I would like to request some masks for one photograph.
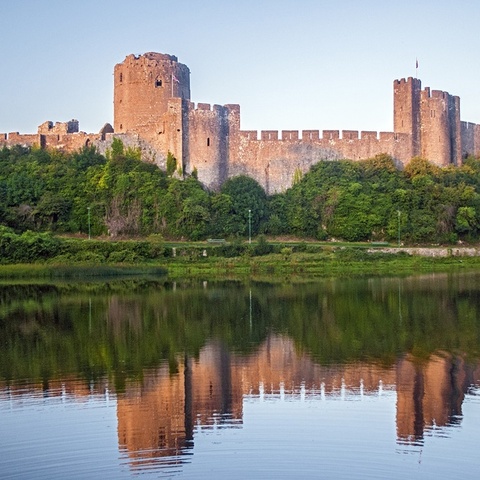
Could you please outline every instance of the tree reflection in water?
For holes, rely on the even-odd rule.
[[[172,466],[189,458],[197,428],[242,428],[245,399],[268,395],[272,398],[338,398],[376,395],[386,390],[396,392],[396,428],[398,445],[422,445],[426,434],[433,429],[448,435],[448,428],[461,421],[464,395],[480,382],[479,275],[439,275],[424,277],[325,281],[275,285],[266,283],[212,282],[193,283],[143,282],[100,283],[96,285],[5,286],[0,288],[0,335],[5,341],[0,347],[1,388],[14,398],[39,390],[54,395],[67,391],[81,398],[95,390],[112,389],[117,399],[118,443],[134,470],[157,464]]]

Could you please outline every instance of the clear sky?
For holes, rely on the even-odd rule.
[[[191,101],[216,104],[237,103],[241,105],[241,128],[250,130],[319,129],[392,131],[393,127],[393,79],[415,76],[415,60],[419,61],[418,76],[426,86],[461,96],[461,119],[480,124],[480,103],[478,93],[480,38],[480,1],[476,0],[207,0],[61,0],[0,0],[0,38],[2,47],[0,78],[0,132],[35,133],[38,125],[47,120],[55,121],[79,120],[81,131],[98,132],[105,122],[113,123],[113,67],[129,54],[153,51],[175,55],[191,69]]]

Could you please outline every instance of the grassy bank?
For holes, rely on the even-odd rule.
[[[130,265],[126,264],[112,265],[105,265],[87,264],[81,263],[64,265],[52,263],[35,263],[29,264],[0,265],[0,280],[21,279],[63,279],[67,280],[78,279],[91,279],[98,278],[144,276],[167,276],[167,270],[165,267],[154,265]]]
[[[28,264],[0,265],[0,279],[43,278],[71,279],[101,277],[137,276],[141,275],[160,276],[168,275],[170,279],[190,277],[207,278],[230,278],[253,277],[268,279],[278,278],[299,277],[363,276],[370,275],[410,275],[418,273],[443,272],[480,269],[480,257],[452,257],[438,258],[407,255],[403,253],[390,254],[386,253],[368,253],[365,249],[351,248],[321,250],[313,253],[303,252],[296,253],[284,248],[282,253],[272,253],[260,256],[243,255],[229,258],[197,255],[184,255],[176,257],[165,257],[135,262],[111,263],[60,261],[53,259],[47,262]]]
[[[6,229],[0,236],[0,279],[29,278],[86,279],[96,277],[153,276],[157,277],[167,275],[171,278],[200,277],[209,278],[242,277],[281,278],[297,276],[310,277],[377,275],[408,275],[418,273],[474,269],[480,269],[480,256],[465,256],[478,254],[475,248],[464,249],[431,247],[410,256],[405,249],[391,249],[386,243],[349,244],[270,240],[260,236],[252,244],[237,240],[230,242],[221,239],[202,242],[165,242],[161,236],[152,236],[142,239],[117,240],[56,237],[50,234],[28,232],[16,234]]]
[[[456,257],[438,258],[414,256],[402,254],[368,254],[364,252],[344,250],[327,255],[320,253],[293,253],[289,255],[274,254],[258,257],[238,257],[227,259],[213,259],[193,262],[179,261],[169,261],[167,266],[169,278],[192,276],[258,276],[267,278],[295,276],[316,277],[382,275],[410,275],[418,273],[458,271],[480,269],[480,257]]]

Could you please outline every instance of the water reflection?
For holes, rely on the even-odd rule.
[[[143,382],[128,384],[125,395],[118,398],[118,422],[119,442],[132,459],[132,467],[139,458],[153,458],[182,455],[193,443],[195,426],[200,424],[202,429],[216,427],[239,428],[242,422],[243,400],[247,398],[268,396],[279,399],[302,400],[312,397],[355,400],[365,395],[376,396],[387,390],[396,392],[396,423],[398,444],[422,445],[425,432],[435,429],[437,434],[448,435],[448,428],[459,423],[462,417],[462,401],[469,388],[480,382],[480,368],[479,364],[467,365],[462,358],[446,354],[437,354],[422,362],[408,354],[389,367],[365,363],[323,366],[314,363],[309,355],[298,354],[291,340],[282,336],[272,335],[260,347],[256,353],[246,356],[232,353],[220,343],[214,341],[203,348],[198,359],[186,358],[180,361],[180,372],[171,376],[167,366],[146,373]]]
[[[449,437],[451,429],[463,423],[462,405],[467,394],[477,394],[480,387],[478,278],[440,276],[434,278],[384,279],[273,287],[269,285],[180,285],[162,284],[96,292],[59,292],[56,288],[32,287],[22,297],[20,288],[0,297],[0,332],[4,341],[0,348],[0,404],[18,407],[42,398],[62,402],[88,402],[92,399],[115,400],[117,443],[120,455],[134,473],[163,468],[174,473],[191,461],[196,439],[202,431],[244,429],[246,401],[358,401],[387,394],[395,396],[396,442],[400,450],[423,446],[428,435]]]
[[[322,365],[315,363],[310,355],[299,353],[291,339],[280,335],[270,335],[254,353],[244,355],[233,352],[222,342],[211,341],[201,349],[197,358],[187,355],[178,358],[178,371],[172,374],[168,363],[144,371],[142,380],[129,379],[125,385],[125,391],[117,395],[116,409],[119,450],[127,457],[133,471],[157,467],[166,468],[178,467],[188,460],[194,446],[195,432],[200,430],[226,428],[242,428],[244,402],[259,399],[302,401],[310,399],[327,400],[359,400],[366,396],[381,396],[385,391],[396,392],[396,421],[397,441],[398,445],[422,445],[424,437],[434,430],[436,435],[449,436],[448,429],[462,421],[462,403],[467,392],[474,386],[480,387],[480,366],[478,362],[469,364],[462,357],[444,353],[438,353],[422,360],[407,354],[389,366],[363,362],[341,365]],[[110,385],[106,379],[89,385],[76,379],[64,378],[43,384],[30,383],[2,386],[0,400],[17,403],[32,402],[41,397],[66,402],[88,402],[92,397],[109,399]]]

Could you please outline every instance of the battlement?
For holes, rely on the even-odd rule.
[[[301,138],[298,130],[281,130],[281,137],[278,130],[265,130],[260,132],[260,141],[305,141],[309,142],[330,141],[357,141],[369,139],[370,140],[384,140],[391,139],[395,141],[396,137],[394,132],[359,131],[355,130],[344,130],[340,132],[339,130],[322,130],[322,137],[319,130],[302,130]],[[239,131],[239,136],[251,141],[259,141],[257,130],[250,130],[248,131]]]
[[[253,130],[249,131],[239,131],[239,136],[242,138],[244,138],[251,141],[257,141],[258,139],[258,133],[256,130]]]
[[[421,88],[421,80],[417,78],[409,77],[407,78],[403,78],[394,80],[394,86],[399,86],[408,85],[410,84],[419,88]]]
[[[361,139],[372,139],[376,140],[378,139],[378,135],[376,131],[362,131],[361,134]]]
[[[16,145],[28,146],[32,146],[39,143],[39,134],[21,134],[18,132],[10,132],[8,133],[0,133],[0,147],[10,147]]]
[[[278,131],[268,130],[264,130],[266,131],[261,131],[261,140],[265,141],[274,140],[278,140],[279,136],[278,135]]]
[[[126,56],[125,61],[133,62],[137,60],[142,60],[142,59],[146,60],[157,61],[167,61],[178,62],[178,58],[176,56],[172,55],[154,52],[147,52],[142,55],[138,55],[132,54]]]
[[[307,141],[318,141],[319,139],[319,130],[303,130],[302,133],[302,140]]]
[[[192,102],[190,102],[190,110],[194,111],[195,112],[212,112],[222,114],[227,110],[225,106],[223,106],[216,104],[212,105],[207,103],[197,103],[196,105]]]
[[[236,114],[240,115],[240,105],[238,104],[225,104],[224,106],[230,114]]]
[[[358,131],[348,130],[343,130],[342,133],[342,137],[343,139],[352,140],[356,140],[359,138],[358,135]]]
[[[296,141],[299,140],[299,134],[298,130],[294,131],[295,130],[283,130],[281,134],[282,134],[282,140],[286,141],[288,140],[292,141]]]
[[[288,141],[313,142],[325,142],[336,141],[340,142],[344,141],[353,142],[365,140],[397,140],[397,134],[393,132],[378,132],[366,130],[365,131],[351,130],[323,130],[320,137],[320,130],[302,130],[301,138],[298,130],[281,130],[281,136],[280,138],[278,130],[262,130],[260,133],[260,140],[274,141],[276,140],[284,142]],[[242,130],[238,132],[240,137],[252,141],[259,141],[257,130]]]
[[[339,140],[340,136],[340,132],[337,130],[323,130],[322,134],[322,138],[325,140]]]
[[[430,93],[430,98],[435,98],[444,99],[448,97],[448,93],[438,90],[432,90]]]
[[[68,134],[75,133],[79,131],[79,124],[78,120],[73,119],[67,122],[56,122],[55,125],[51,121],[47,121],[41,124],[38,128],[38,134],[50,134],[63,135]]]
[[[431,90],[430,87],[425,87],[425,88],[421,93],[422,99],[426,100],[427,99],[443,100],[447,101],[450,99],[454,99],[454,101],[460,101],[460,97],[451,95],[448,92],[439,90]]]
[[[461,128],[465,130],[475,130],[475,129],[477,126],[477,124],[471,122],[461,121]]]

